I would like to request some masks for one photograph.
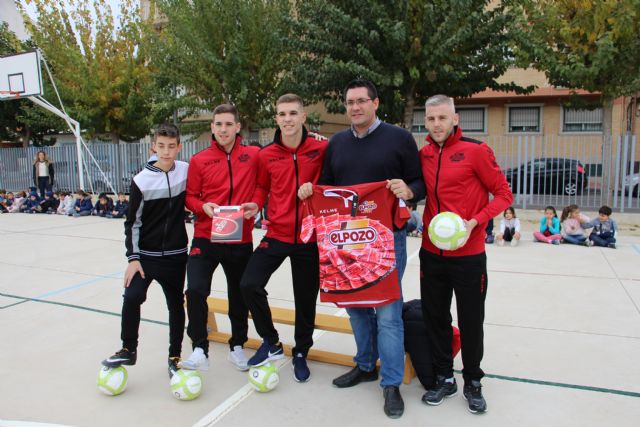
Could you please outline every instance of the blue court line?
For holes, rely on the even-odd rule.
[[[640,244],[633,244],[632,246],[636,252],[640,254]]]
[[[538,385],[567,389],[571,389],[584,391],[618,395],[636,398],[640,398],[640,393],[631,391],[573,384],[524,378],[493,374],[486,374],[486,378],[491,378],[499,380]],[[53,301],[43,300],[8,294],[0,293],[0,296],[10,298],[24,300],[19,302],[31,301],[39,303],[43,303],[71,308],[117,317],[121,317],[120,313],[97,309],[84,306]],[[141,321],[160,325],[169,326],[167,322],[160,321],[151,319],[141,318]],[[457,370],[455,372],[461,374],[461,371]]]
[[[59,294],[64,293],[76,289],[99,282],[105,280],[117,277],[122,277],[122,270],[117,272],[111,273],[104,276],[99,277],[87,280],[70,286],[46,293],[33,297],[33,299],[40,299]]]

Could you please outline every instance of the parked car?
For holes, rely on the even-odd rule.
[[[574,159],[550,157],[551,158],[541,158],[530,161],[517,167],[505,170],[504,172],[513,192],[529,193],[533,184],[533,194],[561,194],[572,195],[581,194],[583,190],[587,187],[588,181],[584,167],[580,161]],[[520,181],[521,188],[517,188]]]
[[[625,177],[624,182],[624,186],[626,195],[630,195],[633,197],[637,197],[639,193],[640,189],[640,173],[634,173],[636,174],[631,174]]]

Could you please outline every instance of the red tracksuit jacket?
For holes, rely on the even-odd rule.
[[[315,186],[313,195],[304,201],[305,216],[300,239],[306,242],[316,233],[320,260],[320,298],[322,302],[331,302],[340,307],[376,307],[390,303],[398,299],[401,295],[397,272],[394,244],[393,225],[399,228],[403,227],[410,215],[403,201],[399,201],[386,187],[386,181],[348,186]]]
[[[211,202],[223,206],[239,205],[251,201],[256,187],[259,147],[241,145],[241,137],[237,136],[232,150],[228,155],[213,138],[210,147],[194,155],[190,160],[188,172],[185,204],[188,209],[195,213],[197,217],[194,230],[194,238],[211,238],[211,219],[202,209],[204,203]],[[254,219],[244,220],[242,241],[228,243],[252,243],[252,234]]]
[[[513,197],[505,177],[497,163],[493,151],[486,143],[463,136],[461,128],[457,127],[441,147],[428,136],[425,145],[420,151],[422,170],[427,192],[427,196],[423,219],[424,228],[428,227],[432,218],[439,213],[447,211],[454,212],[466,220],[476,219],[478,223],[465,245],[454,251],[443,251],[432,245],[427,232],[423,233],[422,248],[430,252],[446,256],[463,256],[474,255],[484,252],[485,229],[489,220],[501,213],[512,204]],[[489,193],[495,197],[489,203]]]
[[[280,130],[276,131],[274,142],[264,147],[259,154],[259,170],[256,191],[253,200],[261,209],[269,196],[267,214],[268,224],[266,236],[289,244],[302,243],[299,237],[300,228],[302,223],[302,215],[301,202],[298,198],[297,193],[299,186],[307,182],[317,183],[321,172],[328,142],[319,140],[307,135],[306,129],[304,129],[301,144],[295,149],[291,149],[282,144]]]

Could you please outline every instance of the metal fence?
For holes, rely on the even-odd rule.
[[[614,137],[609,153],[604,153],[601,135],[563,136],[542,136],[525,135],[521,136],[493,137],[485,139],[494,151],[497,161],[503,170],[514,194],[514,206],[521,208],[543,208],[549,205],[559,208],[572,204],[592,210],[597,210],[601,205],[606,204],[619,211],[640,209],[638,162],[636,148],[636,137],[630,135]],[[603,160],[605,155],[611,158],[611,169],[607,171],[603,170]],[[417,134],[416,138],[422,147],[426,134]]]
[[[550,204],[558,208],[574,203],[584,208],[595,210],[603,204],[610,203],[611,207],[619,211],[640,209],[640,175],[638,171],[636,136],[624,136],[613,139],[610,152],[604,153],[601,135],[586,136],[524,136],[488,138],[487,143],[493,148],[498,162],[503,169],[513,191],[515,206],[522,208],[542,208]],[[111,192],[108,182],[117,191],[128,192],[132,178],[140,171],[150,155],[151,140],[147,139],[136,143],[89,143],[90,150],[103,172],[84,154],[86,190],[94,192]],[[32,165],[39,147],[0,149],[0,187],[15,191],[24,189],[32,185]],[[80,187],[77,172],[77,156],[75,144],[45,148],[54,163],[55,173],[55,189],[72,191]],[[205,141],[186,141],[179,156],[180,160],[188,161],[196,153],[206,148],[210,144]],[[605,154],[613,160],[611,170],[603,171],[602,165]],[[419,146],[423,146],[424,134],[415,134]]]

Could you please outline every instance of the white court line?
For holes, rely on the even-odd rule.
[[[195,427],[209,427],[214,425],[218,422],[232,410],[254,393],[256,390],[248,383],[224,401],[201,419],[192,426]],[[316,330],[313,335],[314,341],[318,339],[328,331],[322,330]],[[342,317],[348,312],[343,308],[334,313],[335,317]],[[278,367],[279,372],[283,367],[291,362],[291,358],[286,358]]]

